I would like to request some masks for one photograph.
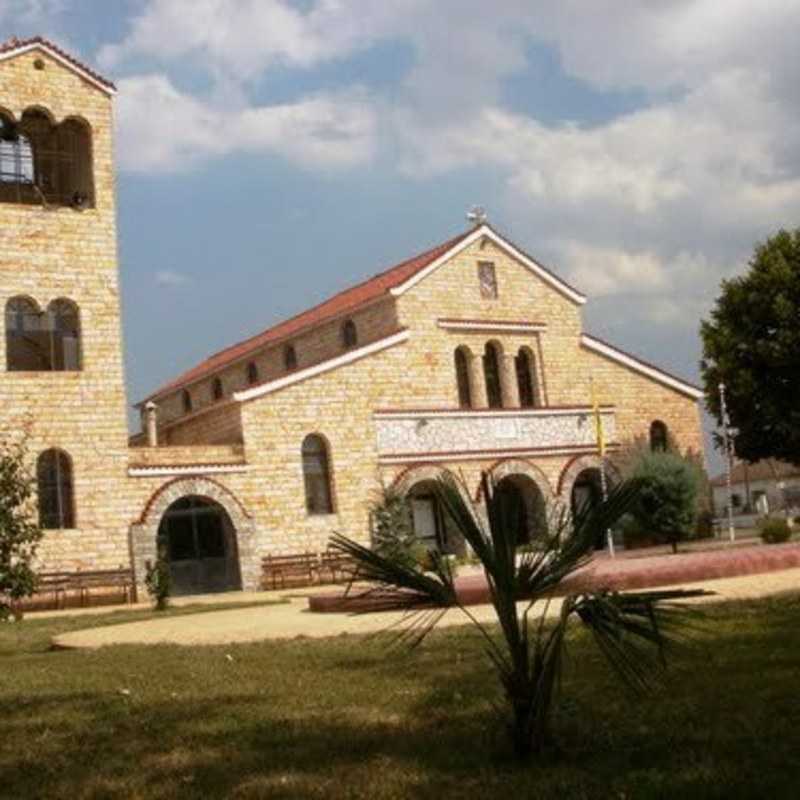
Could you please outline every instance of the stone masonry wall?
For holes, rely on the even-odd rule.
[[[199,411],[182,419],[177,420],[159,430],[159,442],[174,445],[217,444],[242,442],[241,413],[240,403],[230,400],[220,402],[217,406]]]
[[[359,346],[389,335],[398,329],[394,302],[390,299],[377,302],[351,315],[344,314],[296,337],[264,348],[254,356],[249,356],[189,386],[194,412],[208,408],[218,403],[212,396],[212,382],[215,376],[221,379],[225,397],[230,397],[234,392],[249,388],[247,381],[247,364],[252,361],[258,368],[259,384],[285,376],[287,372],[284,367],[284,346],[291,341],[297,356],[297,368],[302,369],[342,353],[341,327],[344,320],[352,318],[357,327]],[[181,394],[178,390],[158,400],[158,414],[161,425],[184,416]],[[186,426],[191,427],[202,423],[197,415],[193,412],[187,419]]]
[[[323,550],[336,531],[366,542],[370,535],[369,508],[381,484],[427,478],[448,470],[464,478],[470,495],[476,495],[482,470],[500,475],[522,473],[532,477],[549,503],[568,502],[571,482],[580,469],[599,463],[593,454],[516,458],[511,452],[506,459],[477,457],[434,464],[379,464],[377,409],[455,408],[458,401],[452,356],[455,347],[465,343],[478,355],[488,339],[496,341],[510,357],[523,345],[538,355],[547,386],[539,387],[551,406],[588,405],[590,372],[595,375],[601,401],[613,405],[617,439],[648,430],[651,419],[662,418],[679,438],[690,444],[699,441],[699,424],[695,402],[608,360],[595,358],[580,346],[580,309],[493,246],[476,246],[425,279],[397,301],[400,325],[409,327],[409,339],[374,355],[241,404],[241,425],[247,453],[247,472],[214,478],[237,498],[254,520],[248,533],[250,552],[260,554]],[[328,441],[334,498],[334,513],[312,516],[306,512],[301,452],[303,439],[310,433],[319,433]],[[443,331],[436,323],[437,318],[483,319],[547,323],[545,332],[529,335]],[[495,261],[499,288],[498,300],[481,299],[477,281],[477,259]],[[139,479],[136,486],[144,490],[138,502],[144,505],[147,493],[159,491],[157,479]],[[474,449],[499,446],[475,434]]]
[[[4,308],[9,299],[22,294],[32,298],[44,309],[55,298],[68,298],[79,306],[82,335],[83,370],[79,372],[11,372],[6,369],[5,326],[0,326],[0,426],[4,431],[19,432],[27,418],[31,423],[30,453],[32,465],[40,451],[56,446],[68,452],[73,464],[77,529],[47,531],[39,553],[48,568],[113,567],[129,564],[128,529],[131,502],[128,496],[126,402],[123,374],[115,216],[115,183],[112,146],[112,101],[107,95],[42,52],[34,51],[0,62],[0,107],[18,120],[25,109],[34,106],[46,109],[58,122],[69,116],[79,116],[91,126],[95,195],[95,207],[82,210],[0,203],[0,304]],[[33,68],[37,57],[44,61],[44,70]]]

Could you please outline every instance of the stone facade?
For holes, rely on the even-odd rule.
[[[10,298],[28,297],[44,310],[53,299],[66,298],[79,308],[81,335],[82,367],[81,371],[9,371],[5,325],[0,336],[2,375],[0,382],[0,423],[4,431],[20,431],[28,419],[30,426],[29,448],[33,458],[50,447],[65,451],[71,460],[74,479],[75,528],[47,531],[39,553],[49,568],[113,568],[129,564],[130,497],[129,492],[125,385],[123,375],[121,327],[117,250],[111,95],[60,61],[49,49],[33,49],[0,61],[0,108],[6,117],[18,121],[27,109],[41,109],[56,123],[76,117],[88,124],[91,133],[94,205],[80,210],[65,206],[0,202],[0,303],[5,311]]]
[[[598,466],[591,389],[595,388],[609,449],[637,435],[647,435],[652,421],[661,420],[682,447],[703,451],[697,389],[619,351],[595,347],[582,330],[582,296],[519,251],[488,226],[477,228],[352,290],[333,304],[321,304],[302,325],[286,323],[256,347],[238,346],[212,357],[206,367],[152,395],[158,418],[158,446],[147,447],[143,434],[127,441],[116,251],[110,95],[43,50],[0,61],[0,107],[17,117],[30,105],[46,107],[56,119],[78,114],[91,125],[96,203],[82,211],[0,203],[2,300],[25,294],[44,306],[53,297],[69,297],[81,308],[83,370],[72,372],[4,372],[1,386],[4,430],[18,430],[27,416],[32,420],[31,451],[58,446],[73,459],[76,529],[47,531],[41,553],[45,567],[69,569],[132,566],[141,586],[146,562],[155,558],[157,533],[165,514],[185,497],[197,497],[223,510],[233,527],[243,589],[257,588],[263,556],[323,550],[335,531],[368,543],[370,536],[370,507],[381,486],[394,484],[404,491],[445,471],[458,475],[470,497],[478,497],[481,473],[529,479],[546,503],[568,502],[581,474]],[[302,449],[308,434],[319,434],[327,448],[331,506],[329,513],[308,513]],[[488,342],[495,348],[500,408],[491,408],[484,358]],[[465,353],[471,408],[461,408],[453,354],[459,347]],[[522,408],[524,392],[517,355],[526,352],[532,407]],[[495,281],[489,292],[479,279],[478,263],[492,263]],[[343,342],[343,324],[351,319],[357,328],[357,342]],[[286,368],[285,347],[293,346],[298,362]],[[214,380],[221,381],[222,397],[214,397]],[[191,394],[191,410],[185,410],[184,390]],[[45,60],[45,70],[33,67],[37,57]]]

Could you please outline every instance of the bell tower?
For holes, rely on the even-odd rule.
[[[29,428],[28,450],[36,473],[39,521],[46,533],[39,551],[45,569],[103,569],[129,565],[128,538],[126,397],[123,372],[112,136],[114,85],[50,42],[37,38],[23,41],[13,39],[0,46],[0,301],[5,315],[0,344],[0,430],[8,435]]]

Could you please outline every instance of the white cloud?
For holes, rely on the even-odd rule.
[[[117,105],[118,150],[121,166],[131,171],[152,171],[173,172],[185,169],[199,161],[243,151],[279,154],[303,166],[330,168],[349,167],[367,160],[374,149],[374,117],[359,91],[308,97],[295,103],[260,107],[220,108],[178,90],[165,75],[152,74],[125,79],[119,82],[120,93]]]
[[[120,81],[119,125],[123,166],[136,170],[175,170],[240,151],[274,153],[307,167],[350,167],[381,155],[406,175],[432,180],[455,169],[474,168],[493,175],[506,186],[505,208],[489,210],[500,224],[521,229],[536,253],[545,250],[587,293],[609,297],[633,292],[642,299],[636,309],[665,324],[678,324],[698,308],[697,295],[712,293],[722,274],[743,262],[753,241],[778,226],[800,220],[800,61],[794,52],[800,0],[764,0],[755,14],[751,0],[593,0],[503,0],[502,9],[483,0],[460,0],[457,13],[442,0],[346,0],[151,0],[133,18],[126,38],[101,50],[102,64],[123,68],[154,60],[163,65],[162,74],[140,75]],[[527,48],[534,42],[552,45],[566,74],[602,90],[639,89],[645,99],[639,109],[594,126],[571,124],[545,125],[534,111],[511,108],[503,92],[505,79],[527,68]],[[247,100],[251,88],[277,68],[308,70],[381,42],[407,43],[414,56],[409,71],[388,92],[368,94],[354,87],[298,99],[280,106],[257,106]],[[213,83],[207,98],[178,91],[166,75],[177,64],[203,70]]]
[[[190,277],[183,273],[171,270],[162,270],[155,273],[155,282],[159,287],[170,288],[174,288],[184,286],[192,282]]]
[[[570,241],[564,243],[561,249],[562,255],[561,265],[568,275],[571,282],[592,297],[597,297],[624,292],[641,291],[645,292],[662,291],[669,283],[667,267],[656,253],[648,251],[632,252],[610,247],[594,247],[581,241]]]

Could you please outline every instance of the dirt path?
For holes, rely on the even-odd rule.
[[[60,647],[91,648],[117,644],[140,644],[217,645],[299,637],[320,638],[345,634],[361,634],[382,631],[401,618],[398,613],[374,613],[358,616],[337,613],[317,614],[308,611],[307,597],[298,597],[287,604],[224,610],[128,623],[73,632],[56,637],[53,643]],[[751,599],[788,591],[800,591],[800,569],[685,584],[683,588],[704,588],[717,594],[711,600]],[[494,615],[491,605],[472,606],[471,611],[480,621],[493,621]],[[465,619],[456,609],[448,612],[440,625],[464,624]],[[550,607],[550,614],[557,614],[561,603],[555,600]]]

